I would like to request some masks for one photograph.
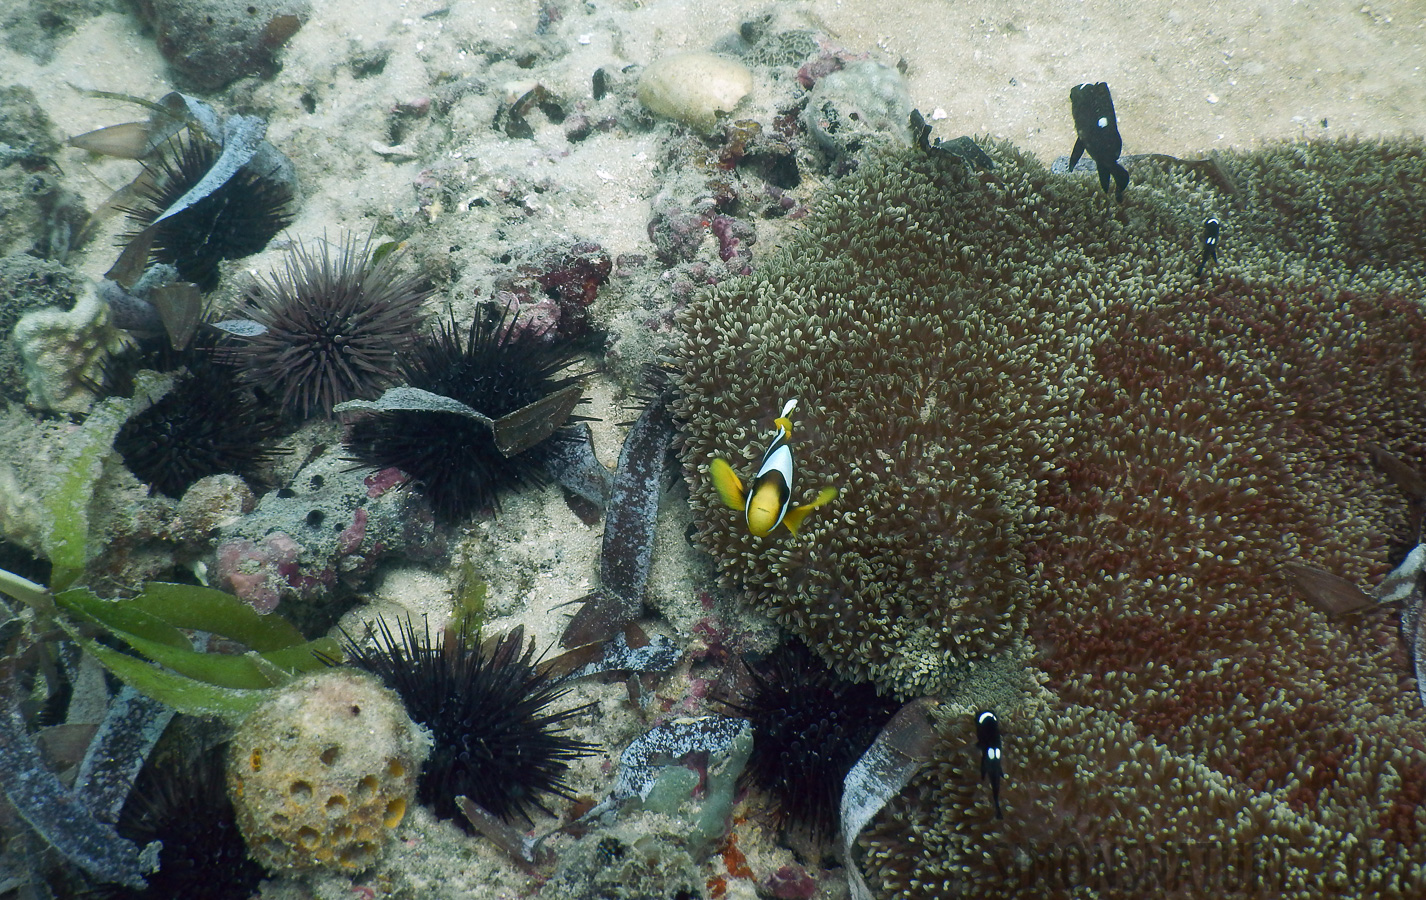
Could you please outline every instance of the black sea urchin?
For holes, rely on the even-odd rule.
[[[188,368],[176,375],[172,388],[152,405],[130,417],[115,436],[114,447],[134,475],[159,493],[178,498],[198,479],[211,475],[230,473],[252,481],[279,452],[270,445],[280,432],[279,418],[255,398],[230,369],[212,361],[201,350],[184,353]]]
[[[507,456],[500,452],[489,427],[473,419],[450,412],[405,410],[372,412],[354,422],[345,441],[357,461],[367,466],[400,469],[427,498],[438,519],[454,523],[480,509],[497,507],[500,491],[546,482],[542,467],[551,440],[561,440],[561,432],[527,450]],[[477,316],[464,339],[454,322],[445,323],[417,349],[403,369],[406,385],[456,400],[492,419],[508,415],[577,382],[581,376],[562,374],[574,360],[566,345],[548,343],[542,333],[514,327],[508,318]]]
[[[433,747],[418,784],[418,799],[442,818],[452,819],[469,829],[454,800],[462,794],[501,819],[528,819],[532,807],[551,814],[545,802],[550,796],[572,799],[564,777],[569,761],[592,753],[593,746],[568,736],[561,725],[588,709],[584,706],[553,712],[547,708],[568,693],[561,680],[539,671],[532,642],[527,648],[520,628],[483,646],[474,646],[466,632],[446,632],[433,645],[428,632],[419,640],[410,619],[400,626],[399,641],[383,621],[379,625],[380,641],[372,648],[348,640],[347,663],[377,675],[401,697],[411,718],[432,732]]]
[[[148,765],[123,808],[117,828],[121,835],[142,847],[155,840],[162,841],[158,871],[146,876],[148,887],[142,891],[106,885],[98,895],[109,900],[167,900],[180,897],[189,900],[245,900],[255,892],[265,873],[259,864],[249,858],[228,797],[223,767],[225,755],[221,746],[199,755],[180,757],[174,767],[162,769]]]
[[[747,667],[753,683],[751,693],[725,705],[752,723],[754,744],[743,779],[775,800],[774,820],[819,842],[837,832],[840,801],[844,778],[899,707],[893,699],[879,696],[872,684],[844,682],[798,641],[783,645],[766,658]]]
[[[223,184],[187,208],[157,224],[148,253],[153,260],[175,266],[181,280],[194,282],[205,293],[217,286],[219,260],[241,258],[262,250],[270,240],[293,220],[294,193],[286,183],[246,165]],[[125,238],[131,240],[155,223],[172,205],[200,183],[218,161],[223,149],[201,136],[173,137],[155,161],[146,165],[147,177],[138,189],[143,205],[124,210],[140,228]]]
[[[415,344],[422,319],[419,307],[431,291],[420,277],[402,274],[396,269],[401,253],[373,254],[370,241],[360,244],[353,237],[342,243],[334,256],[328,244],[319,254],[299,244],[289,254],[284,271],[258,283],[247,292],[245,314],[266,330],[249,338],[239,354],[250,378],[274,391],[286,412],[305,419],[317,414],[330,417],[333,405],[352,399],[372,399],[395,378],[401,360]]]

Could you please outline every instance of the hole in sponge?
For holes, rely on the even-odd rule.
[[[362,803],[368,802],[375,796],[379,786],[379,781],[377,777],[373,775],[369,775],[364,777],[358,782],[355,794],[357,802]]]
[[[391,801],[387,804],[383,821],[387,828],[395,828],[402,821],[406,807],[406,801],[400,797]]]
[[[312,785],[305,781],[298,780],[293,782],[289,788],[290,795],[295,801],[303,803],[310,801],[313,793]]]
[[[376,844],[364,841],[355,843],[342,848],[338,855],[338,859],[343,867],[350,868],[364,868],[372,864],[376,858]]]
[[[340,747],[333,745],[323,750],[319,756],[320,761],[325,765],[329,766],[333,765],[340,755]]]
[[[346,798],[341,795],[334,795],[327,801],[326,806],[327,815],[336,816],[344,815],[347,809],[348,805]]]
[[[388,758],[387,770],[390,777],[395,778],[400,778],[404,776],[406,771],[404,764],[398,758]]]

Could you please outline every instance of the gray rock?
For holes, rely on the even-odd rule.
[[[253,75],[269,77],[279,69],[278,56],[282,47],[310,16],[309,0],[137,0],[138,11],[155,30],[159,50],[186,86],[199,91],[217,91],[240,78]]]

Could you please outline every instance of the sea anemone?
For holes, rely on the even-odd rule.
[[[568,693],[561,679],[546,674],[538,667],[533,644],[525,645],[522,628],[480,646],[465,629],[446,631],[433,644],[428,629],[420,639],[409,619],[399,626],[400,641],[383,621],[376,628],[381,638],[370,647],[348,638],[347,664],[377,675],[401,697],[411,718],[431,732],[434,744],[418,783],[417,797],[441,818],[452,819],[469,829],[454,800],[462,794],[501,819],[530,821],[531,808],[552,814],[546,803],[548,797],[573,798],[564,777],[570,761],[592,753],[593,746],[567,735],[564,723],[588,710],[586,705],[552,712],[548,708]]]
[[[551,441],[564,439],[561,431],[523,451],[507,456],[498,449],[490,427],[458,413],[422,410],[392,410],[367,413],[352,424],[345,442],[357,460],[368,467],[398,469],[426,496],[439,520],[455,522],[479,510],[498,506],[498,496],[502,491],[546,483],[543,467]],[[456,400],[493,420],[508,415],[578,382],[582,376],[563,374],[574,360],[568,345],[546,342],[544,333],[515,327],[506,317],[477,315],[464,338],[454,322],[446,323],[416,348],[403,368],[404,382],[409,386]]]
[[[836,675],[799,641],[785,644],[760,661],[746,665],[753,689],[741,698],[724,701],[728,708],[752,723],[754,744],[742,781],[766,793],[774,801],[773,818],[777,825],[808,836],[817,844],[836,833],[843,782],[847,774],[899,707],[892,698],[879,696],[872,684],[847,682]]]
[[[242,258],[262,250],[270,240],[293,220],[294,193],[288,184],[246,165],[211,193],[169,218],[158,221],[178,200],[201,183],[221,156],[222,148],[204,137],[191,135],[173,138],[154,161],[146,164],[146,177],[138,180],[141,205],[123,210],[140,228],[124,237],[126,244],[154,226],[149,253],[151,260],[175,266],[182,280],[193,282],[206,293],[218,285],[218,265],[221,260]]]
[[[1372,463],[1376,446],[1419,468],[1426,442],[1426,288],[1420,224],[1426,214],[1426,145],[1408,141],[1317,142],[1214,155],[1215,178],[1166,157],[1140,160],[1126,206],[1107,205],[1094,180],[1057,175],[1005,144],[989,145],[993,174],[924,152],[870,157],[823,196],[802,229],[748,279],[727,279],[687,305],[678,414],[700,540],[718,557],[724,577],[846,675],[869,676],[885,689],[950,696],[970,710],[995,708],[1007,737],[1005,819],[996,819],[965,729],[948,720],[924,770],[866,836],[866,871],[888,897],[1108,896],[1140,875],[1134,897],[1184,893],[1183,871],[1235,877],[1200,854],[1216,848],[1248,854],[1249,889],[1289,896],[1424,896],[1426,723],[1389,606],[1332,619],[1310,606],[1283,566],[1305,563],[1372,592],[1390,568],[1391,547],[1409,534],[1408,498]],[[801,399],[795,449],[805,484],[837,483],[843,493],[795,539],[754,540],[722,504],[706,473],[710,459],[755,460],[767,438],[758,416],[785,395]],[[1215,212],[1226,219],[1220,265],[1199,274],[1201,222]],[[1104,880],[1065,854],[1098,860],[1124,850],[1141,861],[1094,863]],[[1076,881],[1032,886],[1033,876],[1070,872]]]
[[[422,319],[419,307],[431,291],[421,278],[398,272],[399,253],[374,254],[370,239],[359,244],[354,237],[342,243],[334,256],[326,242],[320,254],[299,243],[288,256],[285,270],[255,284],[247,294],[244,313],[265,330],[249,338],[239,354],[249,379],[272,390],[287,412],[305,420],[315,415],[330,416],[333,405],[348,400],[374,397],[396,377],[400,360],[415,344]]]
[[[270,444],[280,433],[280,419],[254,396],[230,368],[212,360],[206,352],[195,350],[181,354],[187,361],[186,369],[177,374],[170,390],[145,409],[130,417],[115,436],[114,447],[132,473],[154,490],[177,499],[196,481],[210,475],[229,473],[260,483],[262,469],[282,452]]]
[[[153,841],[162,841],[158,871],[147,876],[148,887],[142,891],[106,885],[98,895],[111,900],[142,900],[146,898],[192,898],[196,900],[244,900],[253,895],[265,874],[261,866],[250,858],[237,824],[224,779],[224,748],[220,745],[202,754],[179,756],[172,767],[147,766],[126,803],[117,826],[118,833],[142,847]]]

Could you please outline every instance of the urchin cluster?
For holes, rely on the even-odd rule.
[[[320,252],[298,243],[288,256],[284,270],[256,283],[246,295],[244,314],[263,327],[262,333],[250,336],[238,354],[250,380],[268,388],[278,397],[285,412],[300,419],[331,415],[333,405],[349,400],[374,398],[396,378],[401,358],[415,345],[422,320],[420,306],[431,291],[422,278],[398,271],[400,253],[373,254],[370,240],[360,243],[354,237],[342,242],[335,252],[325,242]]]
[[[144,900],[181,897],[196,900],[244,900],[253,895],[265,874],[261,866],[249,857],[226,788],[222,745],[204,753],[180,757],[173,767],[147,766],[126,802],[117,825],[118,833],[141,847],[160,840],[159,869],[145,877],[149,885],[143,891],[106,884],[97,895],[112,900]]]
[[[397,467],[426,497],[439,520],[456,522],[479,510],[497,506],[500,492],[546,482],[543,467],[551,442],[563,439],[562,431],[524,451],[507,456],[499,450],[490,427],[457,413],[415,410],[364,413],[350,428],[345,442],[358,462],[376,468]],[[499,419],[578,382],[582,376],[565,373],[575,359],[568,345],[548,342],[544,333],[516,326],[508,317],[477,315],[464,336],[454,321],[444,323],[412,353],[402,373],[404,384],[458,401],[492,419]]]
[[[140,228],[124,237],[126,244],[148,229],[154,227],[149,254],[154,261],[175,266],[181,280],[193,282],[206,293],[218,285],[218,265],[221,260],[242,258],[262,250],[270,240],[292,221],[295,197],[290,185],[245,165],[218,188],[178,213],[158,221],[179,199],[200,184],[221,156],[222,148],[203,136],[173,137],[153,162],[146,164],[147,178],[141,179],[138,191],[141,205],[123,210]]]
[[[418,782],[418,799],[442,818],[451,819],[470,830],[454,799],[462,794],[501,819],[529,821],[532,808],[550,814],[548,797],[573,798],[564,777],[570,761],[592,753],[593,746],[566,734],[565,723],[588,710],[585,705],[556,711],[549,708],[568,694],[562,680],[540,670],[532,642],[526,646],[521,628],[481,646],[465,629],[447,631],[433,643],[428,632],[419,638],[409,618],[398,627],[399,639],[383,621],[377,627],[378,640],[371,647],[347,638],[347,664],[375,674],[401,697],[412,720],[430,730],[434,745]]]
[[[754,743],[742,781],[766,793],[774,801],[773,818],[779,826],[821,842],[836,833],[844,778],[899,707],[892,698],[879,696],[872,684],[847,682],[837,676],[799,641],[786,643],[759,662],[745,663],[752,682],[752,691],[739,698],[723,701],[732,712],[751,721]]]
[[[210,359],[206,352],[195,350],[182,354],[187,367],[178,373],[170,390],[147,408],[130,417],[115,436],[114,447],[132,473],[154,490],[177,499],[196,481],[210,475],[230,473],[251,481],[260,480],[263,468],[281,452],[270,443],[280,435],[280,420],[269,407],[259,402],[231,369]]]

